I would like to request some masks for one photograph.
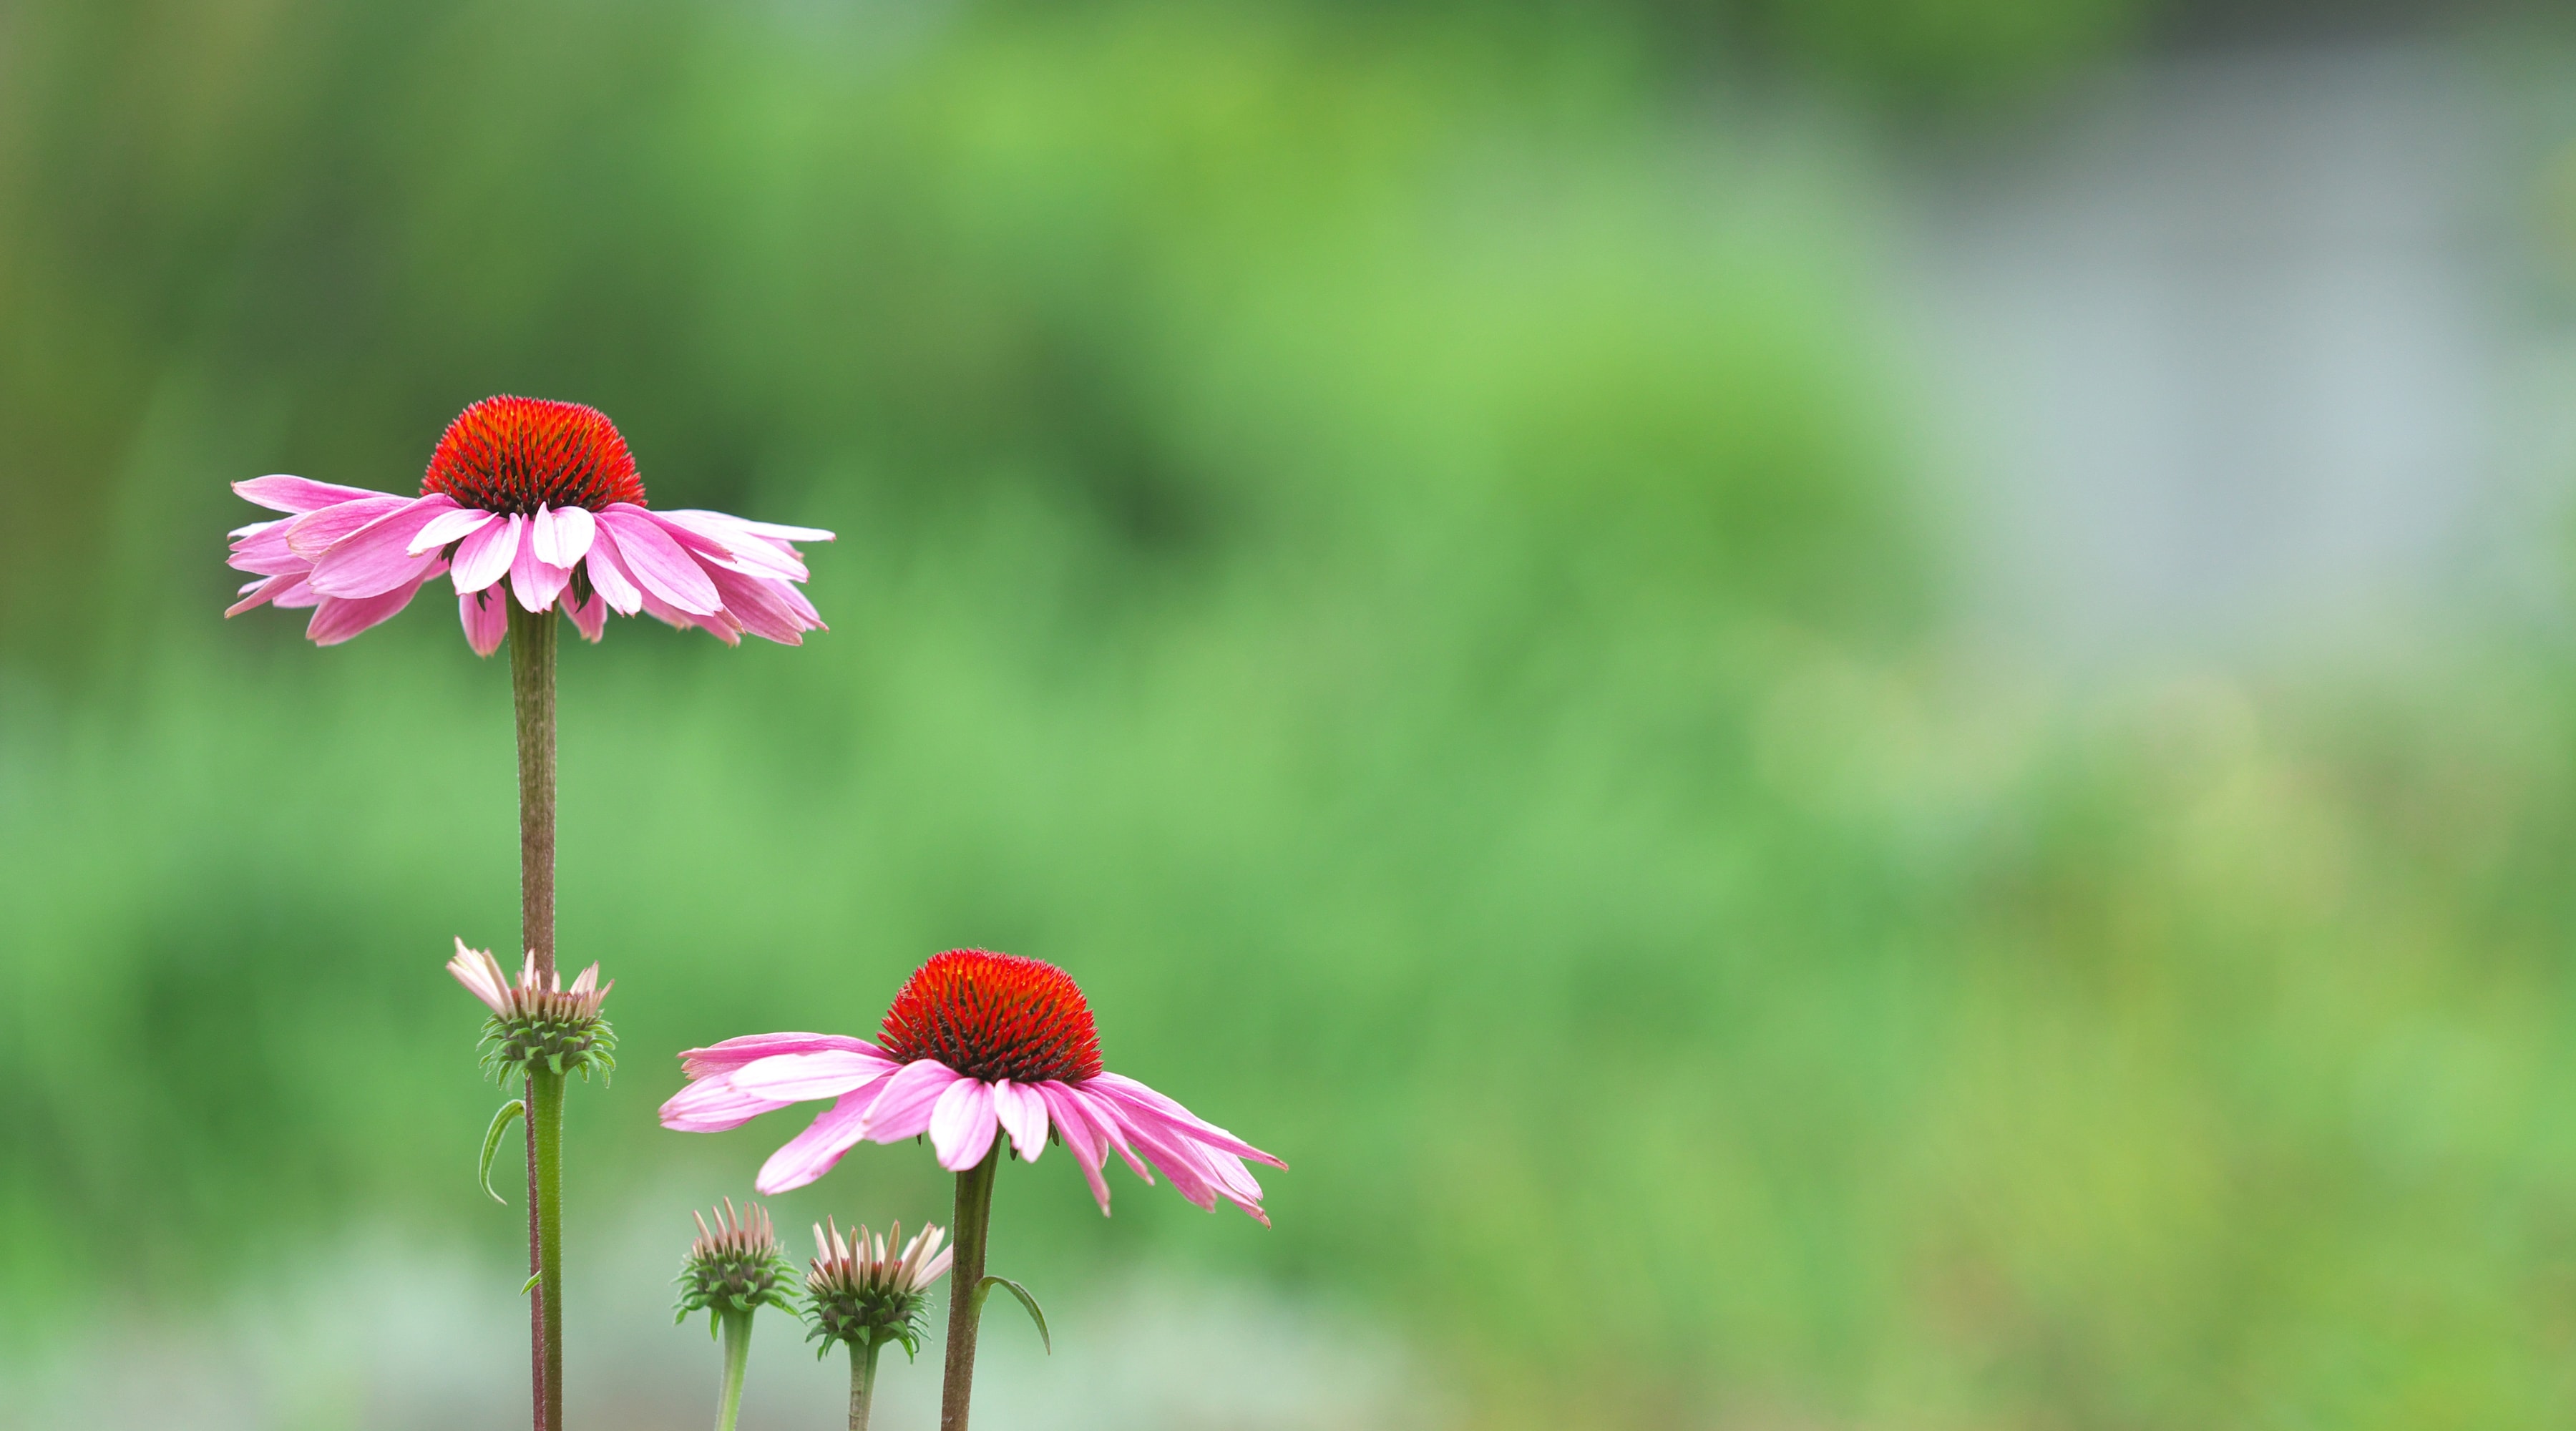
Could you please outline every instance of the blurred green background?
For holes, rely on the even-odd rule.
[[[562,947],[615,975],[621,1071],[572,1111],[576,1238],[647,1226],[638,1298],[575,1329],[575,1425],[696,1425],[703,1341],[659,1325],[689,1205],[743,1190],[789,1116],[714,1138],[660,1132],[677,1049],[756,1029],[871,1029],[904,972],[938,948],[977,943],[1060,962],[1090,989],[1109,1062],[1285,1156],[1268,1231],[1123,1179],[1104,1221],[1060,1157],[1004,1178],[994,1251],[1072,1321],[1141,1274],[1186,1324],[1196,1290],[1389,1359],[1403,1395],[1335,1397],[1329,1365],[1194,1412],[1051,1401],[1078,1347],[1029,1371],[1031,1424],[1887,1427],[2547,1426],[2576,1416],[2576,794],[2565,623],[2547,606],[2341,657],[2084,669],[1966,633],[1979,513],[1939,480],[1941,423],[1897,296],[1901,157],[2031,131],[2098,74],[2237,35],[2221,10],[2109,0],[1563,4],[311,3],[0,7],[0,1238],[0,1422],[156,1425],[447,1425],[421,1406],[516,1406],[515,1218],[474,1191],[476,1006],[438,970],[452,936],[507,949],[517,918],[507,675],[466,651],[443,598],[327,652],[273,611],[223,624],[231,480],[273,471],[403,491],[454,411],[496,390],[589,401],[619,421],[656,502],[836,528],[809,590],[834,628],[797,651],[622,624],[564,657]],[[928,1154],[867,1147],[780,1219],[945,1216]],[[192,1402],[184,1363],[239,1361],[242,1335],[328,1319],[378,1340],[284,1354],[238,1406]],[[381,1346],[435,1343],[428,1270],[461,1268],[493,1353],[400,1382]],[[2508,17],[2460,44],[2503,91],[2545,71],[2565,34]],[[2550,249],[2560,167],[2507,183],[2531,259]],[[1256,1383],[1260,1333],[1168,1371]],[[763,1379],[831,1385],[778,1327]],[[667,1406],[598,1367],[678,1365]],[[2264,6],[2246,44],[2290,44],[2311,20]],[[2535,153],[2576,132],[2540,103]],[[2523,298],[2564,316],[2541,260]]]

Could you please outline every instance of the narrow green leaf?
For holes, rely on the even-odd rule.
[[[1051,1336],[1042,1310],[1033,1295],[1022,1285],[1010,1279],[988,1274],[978,1285],[975,1292],[976,1310],[979,1316],[983,1301],[993,1287],[999,1286],[1011,1292],[1023,1306],[1036,1324],[1046,1351],[1051,1356]]]
[[[533,1291],[537,1286],[543,1273],[533,1273],[523,1284],[520,1294],[524,1296]]]
[[[480,1159],[479,1180],[484,1190],[497,1202],[506,1205],[506,1201],[491,1186],[489,1178],[498,1147],[511,1122],[524,1113],[525,1105],[521,1100],[512,1100],[499,1109],[487,1133]]]

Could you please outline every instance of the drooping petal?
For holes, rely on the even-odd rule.
[[[735,1088],[729,1074],[717,1074],[688,1085],[663,1104],[658,1114],[663,1127],[686,1132],[708,1132],[728,1130],[761,1114],[791,1105],[786,1102],[755,1097]]]
[[[715,586],[697,561],[683,547],[680,541],[656,522],[650,510],[627,503],[615,503],[597,516],[600,524],[613,534],[622,562],[643,590],[675,609],[695,615],[712,614],[722,605]]]
[[[462,540],[454,559],[452,582],[459,595],[482,591],[501,579],[509,570],[521,544],[525,518],[512,513],[505,521],[493,523]]]
[[[459,507],[437,515],[412,538],[408,549],[415,553],[433,550],[462,539],[500,519],[500,514],[473,508]]]
[[[1084,1085],[1096,1095],[1103,1093],[1167,1121],[1197,1141],[1285,1170],[1288,1164],[1251,1145],[1226,1130],[1201,1119],[1174,1100],[1138,1081],[1106,1070]]]
[[[507,633],[507,598],[504,594],[483,590],[458,596],[461,623],[470,646],[479,657],[489,657],[500,647]]]
[[[880,1086],[867,1112],[867,1136],[875,1142],[891,1143],[926,1132],[939,1097],[964,1077],[936,1059],[920,1059],[906,1064],[899,1072]]]
[[[876,1083],[898,1071],[899,1065],[878,1055],[841,1050],[778,1054],[749,1063],[732,1074],[735,1086],[754,1095],[792,1102],[837,1097]]]
[[[235,531],[227,564],[238,570],[265,576],[309,572],[312,560],[297,554],[288,546],[288,531],[294,519],[282,518],[275,521],[256,524]]]
[[[765,1195],[773,1195],[809,1184],[822,1176],[860,1139],[867,1094],[846,1094],[767,1160],[754,1181],[756,1190]]]
[[[723,514],[685,509],[665,509],[657,512],[666,531],[676,529],[684,546],[707,561],[751,575],[769,575],[796,581],[806,580],[809,574],[803,560],[785,543],[772,541],[745,530],[740,522]]]
[[[295,554],[317,562],[331,547],[369,525],[410,505],[414,499],[388,496],[370,496],[314,511],[293,520],[287,530],[287,545]]]
[[[718,567],[708,573],[724,601],[725,613],[739,621],[745,630],[782,645],[800,646],[804,627],[794,607],[776,597],[772,588],[783,584]]]
[[[270,602],[301,584],[304,579],[300,573],[288,573],[268,577],[250,584],[242,598],[226,609],[223,615],[228,618]]]
[[[1104,1216],[1109,1214],[1110,1192],[1100,1170],[1107,1155],[1106,1143],[1096,1133],[1087,1115],[1073,1098],[1067,1085],[1054,1079],[1036,1086],[1049,1111],[1053,1127],[1063,1139],[1083,1173]]]
[[[992,1095],[997,1119],[1023,1161],[1034,1163],[1046,1147],[1049,1117],[1045,1099],[1035,1088],[998,1079],[992,1086]]]
[[[233,490],[244,499],[271,509],[300,515],[344,502],[363,499],[392,497],[393,494],[318,482],[292,475],[273,474],[232,483]]]
[[[586,640],[596,645],[603,637],[608,609],[596,589],[580,601],[566,603],[569,615]]]
[[[317,558],[310,580],[315,590],[328,597],[364,597],[378,595],[412,581],[427,565],[441,561],[435,550],[411,551],[411,539],[441,513],[455,509],[452,498],[433,493],[383,517],[338,542]]]
[[[977,1167],[990,1149],[998,1129],[992,1087],[977,1079],[963,1076],[942,1092],[931,1114],[928,1131],[940,1165],[955,1173]]]
[[[595,527],[593,543],[586,558],[586,567],[594,590],[615,610],[631,617],[643,608],[643,595],[622,563],[613,537],[605,527]]]
[[[677,629],[703,629],[729,646],[739,646],[741,631],[739,624],[721,610],[703,615],[696,615],[680,611],[662,602],[648,590],[642,593],[642,606],[645,613]]]
[[[530,536],[523,541],[511,565],[509,583],[512,593],[522,607],[531,612],[548,611],[571,578],[571,568],[553,564],[540,558],[533,531],[536,518],[532,519]]]
[[[422,583],[446,569],[436,558],[409,582],[391,591],[362,598],[322,598],[305,634],[317,644],[326,646],[342,643],[399,613],[407,605]]]
[[[1089,1118],[1096,1133],[1107,1146],[1117,1151],[1134,1174],[1150,1186],[1154,1179],[1145,1162],[1139,1158],[1131,1143],[1118,1106],[1078,1085],[1066,1085],[1067,1095],[1076,1107]]]
[[[692,1079],[736,1070],[758,1060],[780,1054],[842,1050],[882,1056],[874,1044],[851,1036],[790,1031],[735,1037],[710,1046],[688,1049],[680,1054],[684,1074]]]

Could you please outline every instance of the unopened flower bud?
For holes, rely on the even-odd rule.
[[[695,1311],[711,1313],[710,1334],[725,1316],[748,1315],[763,1304],[791,1311],[794,1270],[782,1251],[766,1210],[754,1203],[737,1212],[728,1197],[721,1209],[714,1210],[712,1226],[705,1214],[695,1214],[700,1234],[691,1246],[680,1276],[675,1321],[683,1321]]]
[[[809,1340],[819,1339],[818,1357],[840,1342],[862,1351],[890,1342],[901,1342],[909,1355],[916,1352],[924,1330],[928,1286],[950,1268],[952,1250],[942,1248],[943,1230],[930,1225],[906,1244],[898,1222],[885,1235],[874,1235],[863,1225],[846,1237],[829,1221],[813,1229],[820,1255],[811,1263],[806,1282]]]

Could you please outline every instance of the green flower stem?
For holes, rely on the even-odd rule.
[[[852,1373],[848,1426],[850,1431],[866,1431],[869,1423],[873,1386],[883,1342],[872,1340],[863,1352],[856,1342],[849,1344]]]
[[[978,1293],[984,1275],[988,1226],[994,1183],[1004,1141],[999,1135],[987,1157],[973,1169],[958,1174],[953,1221],[953,1257],[949,1275],[950,1311],[943,1383],[940,1431],[967,1431],[978,1318],[982,1298]]]
[[[753,1319],[750,1312],[718,1312],[718,1319],[721,1324],[724,1350],[723,1383],[714,1431],[733,1431],[738,1415],[748,1353]]]
[[[551,984],[555,966],[556,725],[556,655],[558,622],[553,612],[530,613],[498,587],[491,595],[505,603],[519,773],[523,946],[535,956],[540,978]],[[534,1431],[562,1431],[559,1221],[562,1076],[531,1072],[528,1125],[530,1270],[540,1283],[531,1305],[531,1375]],[[539,1085],[551,1079],[552,1110],[540,1114]]]
[[[537,1332],[543,1393],[537,1424],[541,1431],[555,1431],[562,1426],[562,1306],[561,1157],[566,1077],[531,1065],[528,1072],[528,1119],[536,1150],[535,1205],[538,1211]]]

